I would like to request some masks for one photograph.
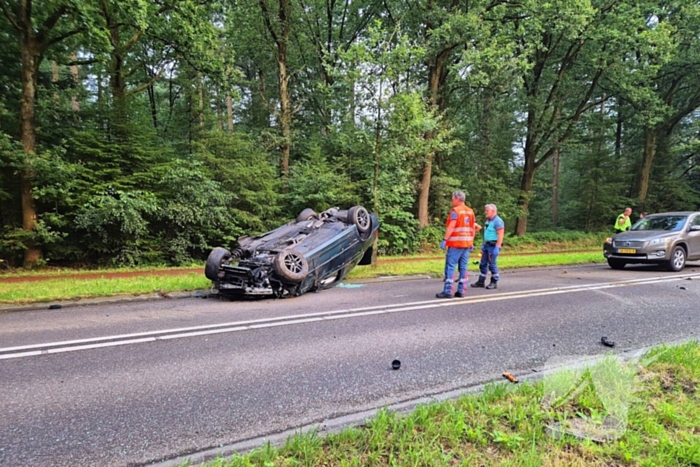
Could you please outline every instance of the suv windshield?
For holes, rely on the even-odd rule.
[[[641,230],[651,230],[674,231],[680,231],[683,227],[688,216],[675,215],[673,216],[650,216],[640,220],[630,229],[634,231]]]

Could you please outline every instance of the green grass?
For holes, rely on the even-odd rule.
[[[96,278],[61,278],[61,275],[83,273],[87,271],[52,271],[57,278],[31,282],[0,283],[0,304],[20,304],[128,294],[137,295],[142,294],[197,290],[210,288],[211,284],[204,276],[202,272],[195,272],[173,276],[156,274],[160,269],[141,269],[141,271],[151,271],[155,274],[122,278],[109,279],[102,277],[105,273],[139,271],[121,269],[94,271]],[[444,260],[432,256],[427,258],[413,257],[382,258],[378,266],[358,266],[349,275],[348,280],[358,280],[388,276],[425,274],[440,278],[444,268]],[[524,267],[564,265],[600,262],[604,261],[601,251],[587,253],[564,253],[538,254],[526,256],[509,256],[505,253],[499,260],[499,267],[504,270]],[[469,265],[469,270],[477,271],[479,267],[471,262],[478,260],[478,256],[473,256]],[[400,262],[385,261],[389,259],[411,259],[410,261]],[[21,277],[21,275],[5,274],[1,277]]]
[[[543,402],[543,392],[548,380],[530,384],[489,384],[483,393],[437,404],[421,406],[405,417],[385,410],[363,426],[351,428],[323,437],[313,433],[292,437],[280,448],[265,445],[248,454],[209,462],[207,467],[281,466],[471,466],[699,466],[700,460],[700,347],[696,341],[678,347],[656,349],[650,353],[659,357],[649,365],[637,367],[622,363],[627,373],[631,368],[636,390],[628,408],[628,422],[621,430],[622,437],[605,442],[596,442],[567,435],[555,439],[546,434],[546,427],[553,422],[586,416],[594,422],[605,410],[593,385],[589,385],[563,406],[554,408]],[[609,366],[609,359],[600,365]]]
[[[104,278],[86,279],[51,279],[39,281],[12,283],[0,283],[0,304],[20,304],[95,297],[105,297],[128,294],[135,295],[204,289],[211,288],[211,282],[206,279],[202,273],[190,273],[175,276],[161,275],[153,275],[108,279]]]
[[[422,259],[403,262],[384,262],[374,266],[358,266],[349,274],[348,279],[361,279],[385,276],[427,274],[436,277],[441,277],[444,273],[444,259]],[[525,256],[509,256],[505,254],[498,259],[499,269],[511,269],[527,267],[556,266],[592,263],[605,261],[601,250],[587,253],[558,253],[536,254]],[[479,260],[478,253],[470,258],[468,270],[473,271],[478,271],[478,264],[472,263]]]

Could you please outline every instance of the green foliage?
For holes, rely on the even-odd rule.
[[[243,230],[236,226],[230,215],[228,207],[233,199],[233,195],[222,190],[221,183],[211,180],[210,176],[204,169],[202,163],[194,161],[176,160],[171,163],[154,169],[149,175],[154,178],[155,195],[158,199],[158,208],[152,216],[153,220],[149,229],[150,233],[154,235],[162,258],[169,264],[179,265],[207,255],[213,246],[210,242],[217,239],[230,242],[234,236],[243,235]]]
[[[324,158],[319,147],[315,146],[311,148],[308,156],[302,160],[295,162],[291,168],[287,185],[287,191],[284,197],[284,203],[287,207],[286,211],[295,217],[305,208],[311,208],[319,212],[334,206],[346,209],[353,205],[358,204],[354,185],[347,176],[348,171],[340,164],[332,164]]]
[[[148,233],[148,216],[156,213],[158,209],[157,199],[152,193],[140,191],[128,192],[113,189],[109,189],[99,194],[82,206],[75,218],[75,224],[77,228],[85,232],[84,239],[87,253],[97,256],[92,259],[98,263],[135,265],[144,262],[145,237]]]
[[[22,99],[20,23],[11,21],[22,5],[0,16],[0,169],[0,258],[17,265],[27,244],[37,241],[52,264],[78,261],[117,264],[180,263],[203,258],[212,246],[233,247],[239,235],[261,233],[295,217],[303,208],[347,207],[360,204],[378,213],[382,224],[378,245],[382,253],[409,253],[433,246],[441,234],[453,190],[463,190],[481,223],[484,204],[496,203],[510,233],[519,217],[527,213],[529,231],[607,229],[622,207],[630,204],[637,213],[700,207],[699,125],[700,7],[692,0],[661,3],[650,0],[606,3],[597,0],[504,2],[333,3],[315,1],[289,5],[285,57],[266,27],[258,2],[34,1],[32,25],[54,25],[39,36],[45,41],[37,65],[34,128],[36,151],[24,152],[19,124]],[[22,232],[22,179],[30,182],[39,224],[35,232]],[[428,201],[429,227],[418,230],[418,198],[428,162],[432,171]],[[291,135],[280,136],[282,84],[293,102]],[[554,220],[552,150],[560,151],[558,219]],[[280,143],[291,144],[289,177],[279,177]],[[638,200],[643,157],[651,164],[648,195]],[[536,172],[532,187],[522,192],[527,159]],[[273,31],[283,31],[276,9],[269,9]],[[279,83],[280,58],[286,59],[288,81]],[[647,134],[656,138],[654,145],[644,145]]]
[[[506,247],[539,249],[544,245],[549,244],[550,249],[553,245],[563,245],[572,244],[579,248],[590,246],[591,247],[601,247],[606,237],[610,236],[608,231],[589,233],[578,231],[557,230],[555,231],[533,232],[522,236],[518,236],[507,234],[504,239],[504,244]]]

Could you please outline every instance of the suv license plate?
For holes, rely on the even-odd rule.
[[[618,249],[617,251],[618,253],[629,254],[634,254],[636,253],[636,249]]]

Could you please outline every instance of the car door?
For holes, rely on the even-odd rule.
[[[689,220],[689,226],[687,234],[687,242],[689,251],[688,254],[689,259],[700,259],[700,230],[692,230],[695,229],[700,229],[700,214],[697,214]]]

